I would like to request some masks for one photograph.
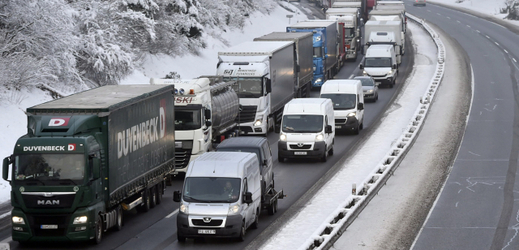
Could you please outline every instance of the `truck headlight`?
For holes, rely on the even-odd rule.
[[[258,118],[254,123],[253,125],[256,126],[261,126],[262,124],[262,118]]]
[[[179,211],[185,214],[188,214],[188,206],[186,204],[182,203],[181,204],[179,208]]]
[[[392,74],[393,72],[393,70],[389,70],[387,74]]]
[[[318,83],[322,82],[322,78],[317,78],[315,82]]]
[[[240,212],[240,206],[237,204],[230,206],[228,211],[228,215],[232,215],[237,214]]]
[[[73,224],[83,224],[87,223],[88,219],[88,217],[86,216],[78,216],[80,217],[75,217],[73,221]]]
[[[349,117],[355,117],[356,116],[356,112],[352,112],[347,115]]]
[[[284,134],[280,134],[280,141],[286,141],[287,140],[287,136]]]
[[[12,216],[12,220],[13,224],[25,224],[23,217],[16,216]]]
[[[321,133],[320,133],[316,135],[315,140],[316,141],[323,141],[324,139],[324,135]]]

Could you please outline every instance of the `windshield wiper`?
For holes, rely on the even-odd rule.
[[[191,199],[189,200],[200,202],[206,202],[206,201],[194,198],[190,196],[184,194],[184,198]]]
[[[36,185],[38,182],[42,184],[41,185],[45,186],[45,184],[42,180],[34,178],[32,179],[26,179],[22,181],[28,182],[27,185]]]

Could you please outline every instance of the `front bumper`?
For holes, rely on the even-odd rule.
[[[286,158],[321,158],[324,153],[326,149],[326,145],[324,141],[314,142],[312,147],[311,145],[309,149],[297,149],[298,147],[297,143],[291,142],[286,142],[278,141],[278,152],[279,156]],[[312,143],[304,143],[304,145],[309,145]]]
[[[241,227],[243,220],[241,215],[226,216],[225,225],[221,226],[209,226],[191,227],[189,221],[189,215],[178,213],[177,218],[177,234],[187,238],[201,238],[205,237],[220,238],[232,238],[240,236]],[[215,234],[201,234],[198,230],[214,230]]]
[[[335,119],[335,129],[338,131],[352,131],[358,128],[359,124],[359,123],[358,119],[354,116],[350,117],[346,118],[348,119]]]

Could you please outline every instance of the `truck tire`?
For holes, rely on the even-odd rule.
[[[123,211],[121,206],[118,206],[117,211],[117,215],[115,229],[116,231],[120,231],[122,230],[123,222]]]
[[[148,192],[148,194],[152,195],[150,197],[150,208],[154,208],[157,204],[157,187],[156,185],[152,187],[151,187]]]
[[[322,163],[323,162],[327,162],[328,151],[325,149],[322,157],[321,158]]]
[[[157,196],[156,205],[161,204],[162,200],[163,192],[163,187],[162,182],[158,184],[157,183],[156,193],[157,191]]]
[[[143,204],[137,208],[139,212],[148,212],[150,210],[151,204],[149,192],[149,189],[147,189],[144,191],[143,198]]]
[[[277,200],[275,200],[272,204],[267,207],[268,213],[270,215],[274,215],[277,211]]]
[[[95,227],[94,243],[96,244],[100,244],[102,239],[103,227],[102,219],[99,215],[96,220]]]
[[[241,242],[245,241],[246,227],[245,222],[242,222],[242,224],[239,236],[238,235],[237,241]]]

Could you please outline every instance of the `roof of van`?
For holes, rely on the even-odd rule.
[[[230,178],[239,177],[243,177],[245,173],[243,166],[247,164],[251,161],[255,161],[258,165],[257,155],[253,153],[241,152],[208,152],[203,154],[190,163],[185,176],[194,177],[232,177]]]
[[[286,104],[284,110],[284,114],[287,113],[292,113],[303,114],[301,113],[310,114],[322,114],[322,110],[321,109],[324,104],[328,102],[332,105],[330,99],[326,98],[295,98],[297,99],[293,99],[288,103]]]
[[[362,86],[362,84],[360,80],[356,79],[334,79],[332,80],[327,80],[321,87],[321,93],[336,93],[349,92],[353,93],[357,90],[358,86]]]
[[[242,136],[238,137],[234,137],[227,139],[226,139],[220,143],[217,147],[218,150],[218,148],[231,147],[243,147],[260,146],[267,140],[266,138],[257,136]]]

